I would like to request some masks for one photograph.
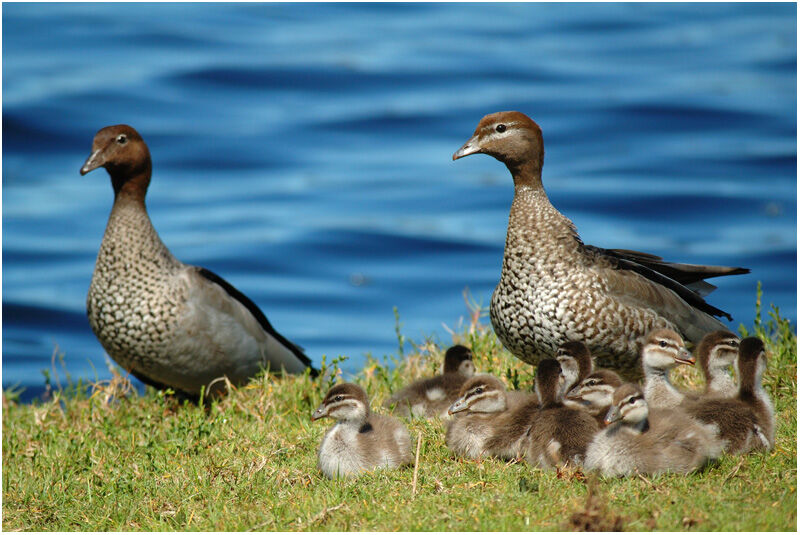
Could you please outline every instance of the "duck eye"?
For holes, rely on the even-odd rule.
[[[496,131],[500,133],[505,132],[507,128],[505,124],[500,124],[496,126]]]
[[[335,395],[334,401],[338,402],[343,400],[343,396],[341,395],[337,395],[336,397]]]
[[[116,138],[117,143],[121,144],[125,144],[127,141],[127,137],[125,134],[121,134]]]
[[[589,386],[593,386],[597,384],[597,381],[595,380],[591,380],[586,384]]]
[[[660,347],[665,348],[667,346],[667,342],[663,340],[659,342]]]
[[[475,391],[476,394],[480,394],[483,393],[484,390],[483,387],[477,387]]]

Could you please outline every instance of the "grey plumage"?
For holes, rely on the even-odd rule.
[[[506,348],[523,361],[535,364],[542,358],[552,355],[560,344],[572,340],[585,342],[599,366],[613,368],[630,377],[639,377],[637,340],[655,328],[671,328],[696,344],[705,333],[724,328],[713,316],[728,315],[705,302],[702,296],[714,288],[703,279],[717,276],[748,273],[747,269],[670,263],[650,254],[618,249],[603,249],[583,244],[573,224],[552,206],[542,186],[541,172],[544,155],[541,128],[529,118],[520,112],[500,112],[483,117],[469,141],[453,155],[453,160],[476,153],[488,154],[506,164],[514,179],[515,193],[510,212],[501,277],[491,299],[490,314],[494,330]]]
[[[621,476],[635,473],[654,474],[665,472],[688,473],[700,467],[720,454],[723,444],[717,437],[717,430],[712,426],[702,424],[676,409],[667,410],[649,409],[641,389],[636,385],[628,383],[619,387],[614,394],[612,406],[605,420],[610,425],[597,435],[587,448],[585,466],[587,470],[597,470],[608,476]]]
[[[445,354],[443,373],[433,377],[416,381],[402,389],[390,397],[383,405],[392,409],[395,414],[406,417],[411,416],[430,418],[437,416],[446,416],[449,407],[458,398],[460,389],[466,380],[473,376],[475,370],[472,361],[472,352],[463,345],[455,345],[447,350]]]
[[[312,421],[329,416],[337,421],[326,433],[321,443],[318,454],[318,467],[329,478],[352,476],[365,471],[381,468],[394,468],[413,462],[410,439],[406,428],[396,418],[372,413],[369,409],[369,403],[366,393],[360,386],[350,383],[344,383],[332,387],[317,410],[312,415]]]
[[[535,411],[539,402],[534,395],[506,391],[505,387],[499,379],[490,375],[476,375],[463,384],[459,397],[448,411],[455,416],[446,423],[446,445],[457,454],[475,459],[487,456],[496,456],[509,459],[520,455],[521,442],[529,425],[530,417]]]
[[[565,406],[562,402],[561,395],[565,379],[558,362],[554,359],[543,359],[537,366],[536,384],[541,400],[541,407],[533,416],[523,447],[526,460],[531,464],[546,469],[568,463],[581,465],[588,445],[599,430],[596,420],[586,411]]]
[[[270,367],[277,372],[300,373],[310,366],[310,361],[299,348],[277,333],[256,305],[223,279],[208,270],[184,264],[174,257],[161,240],[151,222],[145,206],[145,197],[151,174],[151,161],[146,144],[134,129],[125,124],[101,129],[94,138],[92,153],[80,172],[85,174],[99,167],[105,167],[111,178],[115,199],[98,255],[87,298],[87,314],[91,328],[109,355],[125,369],[144,381],[159,387],[170,387],[194,396],[217,379],[225,375],[234,384],[243,383],[263,369]]]
[[[688,400],[681,406],[691,416],[703,422],[718,426],[721,438],[727,441],[726,451],[735,454],[759,449],[770,450],[774,447],[774,435],[775,429],[774,410],[771,400],[761,384],[761,379],[767,363],[763,342],[759,338],[752,337],[741,340],[737,366],[739,373],[739,388],[735,397],[705,396],[696,401]]]
[[[729,371],[730,367],[735,364],[738,353],[740,341],[736,335],[725,330],[708,333],[701,341],[696,350],[696,358],[698,366],[702,369],[706,382],[703,395],[711,395],[723,397],[733,397],[737,392],[738,388]]]
[[[694,357],[686,350],[683,340],[679,334],[669,329],[657,329],[649,332],[642,345],[641,354],[642,365],[644,372],[644,395],[649,407],[655,409],[667,409],[679,406],[687,397],[687,393],[676,388],[671,382],[669,376],[672,369],[681,364],[693,365],[695,361]]]

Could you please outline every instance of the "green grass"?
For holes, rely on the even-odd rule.
[[[479,462],[454,458],[445,445],[442,421],[407,420],[414,445],[420,432],[422,437],[416,494],[413,490],[413,468],[374,472],[355,479],[329,481],[316,469],[316,450],[330,421],[310,422],[310,415],[333,380],[264,376],[205,408],[181,403],[154,390],[138,396],[121,375],[88,388],[54,392],[51,401],[19,405],[13,392],[3,396],[3,530],[481,530],[567,530],[581,528],[636,530],[730,530],[734,531],[795,530],[797,497],[796,446],[796,334],[774,309],[763,323],[758,300],[756,321],[750,331],[766,340],[771,361],[764,381],[775,403],[777,419],[776,447],[772,452],[725,457],[699,474],[606,479],[576,470],[543,472],[524,463],[508,463],[492,459]],[[403,359],[370,360],[356,379],[367,388],[375,408],[403,383],[438,370],[444,349],[429,341],[416,346],[402,337],[398,326],[398,343],[406,348]],[[511,385],[530,386],[532,369],[510,356],[476,314],[452,339],[473,347],[477,369],[502,376]],[[684,386],[701,384],[696,369],[679,377]]]

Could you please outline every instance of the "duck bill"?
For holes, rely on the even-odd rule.
[[[460,158],[480,152],[482,150],[479,145],[477,136],[474,136],[469,140],[457,151],[453,154],[452,158],[454,161]]]
[[[565,396],[567,399],[574,400],[579,400],[581,396],[580,395],[580,387],[574,387],[568,391]]]
[[[87,159],[83,165],[80,170],[80,174],[84,175],[104,165],[105,161],[102,157],[102,150],[98,149],[91,154]]]
[[[458,399],[450,406],[448,410],[448,414],[451,415],[456,413],[461,412],[467,409],[467,405],[463,399]]]
[[[618,408],[613,405],[608,411],[604,419],[604,424],[609,425],[621,419],[621,414]]]
[[[324,406],[321,406],[318,408],[312,413],[311,418],[312,421],[315,421],[324,417],[327,416],[327,413]]]
[[[683,349],[679,355],[679,356],[675,357],[675,361],[680,364],[694,365],[696,361],[695,357],[690,353],[687,350]]]

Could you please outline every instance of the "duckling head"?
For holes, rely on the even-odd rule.
[[[456,345],[449,348],[445,353],[444,366],[444,373],[458,373],[464,377],[469,378],[473,376],[475,372],[475,368],[472,359],[472,353],[470,349],[462,345]]]
[[[742,386],[747,390],[760,385],[763,374],[767,367],[767,357],[763,340],[756,337],[749,337],[741,340],[739,351],[739,357],[737,360],[737,372],[739,375],[740,386]]]
[[[493,376],[483,374],[472,377],[462,387],[459,393],[459,398],[448,408],[448,414],[453,414],[465,411],[483,413],[502,412],[507,408],[506,393],[505,387],[499,379]]]
[[[607,426],[617,421],[621,421],[627,425],[637,427],[642,425],[647,419],[649,415],[649,410],[642,391],[638,385],[631,383],[625,383],[615,390],[612,400],[612,404],[607,413],[604,421]]]
[[[739,353],[740,340],[736,335],[728,331],[720,330],[706,334],[699,344],[696,352],[698,361],[707,376],[711,375],[711,370],[725,369],[734,364]]]
[[[360,422],[367,418],[369,411],[369,405],[366,393],[361,387],[352,383],[343,383],[333,386],[327,393],[321,404],[312,414],[312,420],[317,420],[326,417],[330,417],[338,421],[353,421]]]
[[[641,352],[643,365],[646,371],[648,369],[666,371],[680,364],[694,365],[695,359],[686,348],[683,340],[679,334],[669,329],[657,329],[650,332],[643,343]]]
[[[617,388],[622,385],[622,381],[616,373],[608,370],[599,370],[591,374],[569,391],[565,398],[580,403],[593,413],[598,414],[601,409],[605,407],[609,407],[612,403],[614,393]]]

